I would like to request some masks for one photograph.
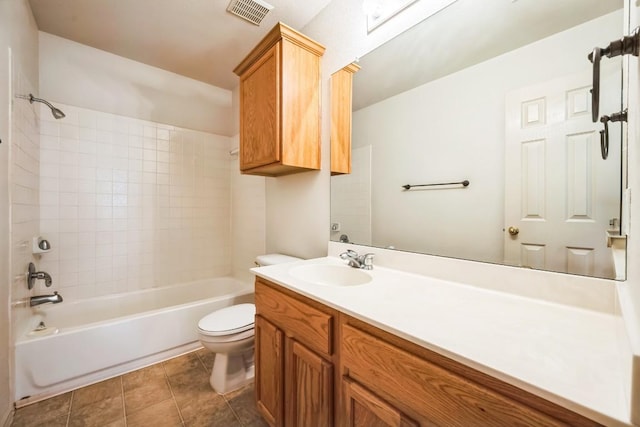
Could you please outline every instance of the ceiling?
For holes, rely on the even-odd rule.
[[[143,63],[198,80],[221,88],[232,89],[237,86],[238,78],[231,71],[279,20],[296,29],[302,28],[332,0],[267,0],[274,8],[261,23],[257,26],[227,12],[228,0],[29,0],[38,28],[42,31]]]

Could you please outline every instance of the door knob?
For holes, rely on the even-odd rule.
[[[509,234],[513,236],[515,236],[519,234],[519,228],[511,226],[508,229]]]

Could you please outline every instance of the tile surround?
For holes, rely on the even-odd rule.
[[[41,256],[39,267],[49,272],[54,280],[54,286],[66,298],[77,299],[130,291],[225,275],[231,273],[231,183],[229,154],[230,138],[222,136],[55,103],[68,116],[61,120],[54,120],[47,107],[42,106],[40,133],[40,233],[51,242],[53,250]]]

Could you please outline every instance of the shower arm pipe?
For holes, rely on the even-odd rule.
[[[16,95],[17,98],[26,99],[32,104],[35,102],[39,102],[44,104],[50,108],[55,119],[65,118],[65,114],[59,109],[54,106],[49,102],[43,99],[35,97],[31,93],[28,95]]]
[[[599,118],[600,73],[600,62],[603,56],[610,58],[623,55],[628,55],[639,56],[640,50],[640,27],[637,27],[631,34],[620,39],[611,41],[606,48],[595,47],[588,56],[589,61],[593,63],[593,85],[591,90],[592,106],[592,120],[595,124]]]

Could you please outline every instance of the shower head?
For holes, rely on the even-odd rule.
[[[50,103],[46,100],[34,97],[31,93],[27,96],[22,96],[18,95],[17,97],[25,99],[28,99],[31,104],[33,104],[33,102],[39,102],[44,104],[48,106],[51,110],[52,114],[55,119],[61,119],[65,117],[65,114],[59,109],[55,107]]]
[[[65,114],[59,109],[55,107],[50,103],[46,100],[34,97],[32,94],[29,94],[29,99],[30,103],[37,102],[43,103],[44,104],[48,106],[51,110],[52,114],[55,119],[61,119],[65,117]]]

